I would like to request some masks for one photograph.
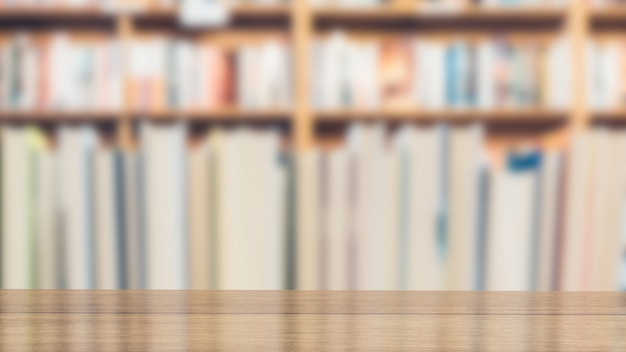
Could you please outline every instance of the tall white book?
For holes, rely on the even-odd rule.
[[[400,289],[400,238],[401,214],[402,208],[401,201],[400,172],[401,160],[400,155],[396,150],[389,148],[384,152],[383,175],[384,194],[381,201],[384,205],[385,211],[381,213],[383,220],[384,231],[385,235],[384,257],[385,283],[382,289],[389,290],[396,290]]]
[[[623,132],[612,131],[605,127],[597,127],[592,131],[595,147],[595,165],[594,169],[595,185],[592,202],[593,209],[591,211],[593,219],[590,243],[591,257],[590,266],[588,270],[588,289],[602,291],[611,291],[619,289],[619,274],[618,270],[621,254],[621,247],[619,229],[619,214],[624,194],[624,167],[620,161],[625,150]]]
[[[319,285],[321,276],[327,274],[320,272],[320,259],[321,233],[322,229],[320,212],[321,208],[321,181],[320,177],[321,167],[321,158],[318,150],[300,152],[297,157],[297,232],[298,236],[296,240],[297,246],[296,252],[297,264],[297,289],[310,290],[322,289]]]
[[[32,217],[34,192],[32,182],[35,175],[32,161],[37,149],[38,132],[29,128],[7,125],[2,129],[2,169],[3,173],[2,182],[2,233],[2,289],[26,289],[35,288],[36,260],[33,244],[35,240],[33,232],[36,219]]]
[[[438,244],[439,196],[440,187],[439,183],[443,182],[439,163],[442,162],[441,153],[441,130],[436,126],[414,128],[410,144],[410,186],[409,214],[412,214],[409,220],[409,247],[407,278],[407,288],[411,290],[438,290],[441,285],[440,281],[441,275]]]
[[[123,154],[123,184],[122,186],[124,198],[123,203],[123,214],[125,221],[123,240],[124,256],[124,263],[123,267],[124,275],[124,282],[123,287],[129,289],[141,289],[145,288],[145,242],[143,239],[143,229],[142,212],[140,206],[141,185],[140,174],[142,155],[140,152],[128,151]]]
[[[90,126],[62,126],[59,132],[60,182],[62,223],[64,231],[65,255],[65,286],[69,289],[95,289],[94,253],[93,188],[93,161],[97,138],[96,131]]]
[[[449,213],[447,231],[447,248],[445,248],[445,280],[444,288],[448,290],[472,290],[476,288],[477,280],[477,256],[476,249],[477,237],[479,166],[483,151],[483,131],[480,125],[454,127],[450,132],[449,169]]]
[[[213,192],[214,188],[212,163],[214,158],[207,142],[203,142],[189,151],[189,167],[187,187],[189,204],[188,208],[189,230],[190,235],[189,242],[189,256],[188,265],[191,289],[212,289],[214,284],[213,276],[214,268],[214,234],[213,230],[214,222],[213,202],[214,196]]]
[[[385,241],[384,224],[380,215],[384,212],[384,203],[380,198],[381,190],[384,189],[382,167],[383,161],[384,129],[383,125],[362,125],[356,124],[350,127],[349,136],[349,150],[354,159],[355,185],[355,204],[354,223],[356,231],[356,287],[359,289],[374,290],[383,288],[385,281],[385,262],[384,255]]]
[[[531,253],[533,234],[533,215],[535,190],[537,179],[537,174],[533,172],[515,172],[508,170],[495,170],[491,175],[490,199],[489,203],[490,215],[488,228],[487,273],[487,289],[497,291],[519,291],[530,290],[531,270]]]
[[[58,176],[58,158],[55,152],[47,148],[41,150],[36,157],[37,169],[37,176],[36,187],[37,191],[36,208],[37,215],[35,224],[36,228],[36,234],[38,262],[38,283],[37,287],[41,289],[55,289],[59,288],[60,264],[61,239],[59,235],[58,206],[58,201],[59,193],[57,187],[59,181]]]
[[[121,256],[120,249],[122,248],[118,234],[118,215],[116,199],[117,195],[115,181],[115,157],[113,149],[100,148],[96,151],[94,163],[95,189],[94,193],[95,209],[95,263],[96,287],[99,289],[118,289],[121,287],[120,282],[120,263]]]
[[[555,270],[556,265],[559,216],[560,199],[562,192],[561,186],[562,178],[562,162],[561,153],[553,150],[549,150],[544,153],[544,157],[541,169],[540,217],[539,238],[539,246],[536,289],[543,291],[549,291],[554,289],[556,281]]]
[[[343,147],[329,152],[325,155],[325,178],[323,194],[322,217],[323,234],[327,239],[327,260],[325,276],[328,290],[343,290],[348,288],[348,273],[349,253],[348,249],[349,235],[349,182],[349,167],[347,151]]]
[[[626,165],[620,162],[626,150],[626,134],[622,131],[613,131],[612,144],[610,181],[612,190],[610,196],[611,211],[607,221],[609,222],[608,239],[606,245],[606,260],[604,264],[606,269],[601,282],[601,289],[615,290],[619,289],[623,290],[626,289],[624,278],[626,278],[626,266],[626,237],[624,237],[623,225],[624,219],[624,207],[626,195]]]
[[[264,193],[266,208],[260,207],[260,211],[266,210],[268,218],[267,229],[268,233],[265,245],[261,250],[264,250],[265,276],[267,281],[263,287],[264,289],[273,290],[277,290],[286,289],[286,248],[285,244],[287,239],[286,235],[287,189],[287,160],[281,160],[279,152],[279,135],[277,131],[273,130],[267,130],[260,134],[263,154],[261,160],[267,163],[268,183]]]
[[[145,183],[145,208],[147,280],[146,284],[148,289],[184,289],[188,288],[187,269],[186,193],[184,188],[186,164],[185,152],[186,148],[186,124],[178,123],[170,125],[161,125],[144,122],[140,127],[141,147],[144,154],[145,172],[142,179]]]
[[[571,144],[567,164],[567,179],[566,183],[567,201],[565,209],[565,217],[564,230],[561,248],[560,282],[559,289],[567,291],[574,291],[582,289],[582,278],[583,272],[582,257],[584,246],[585,231],[588,218],[588,195],[590,175],[590,137],[587,133],[581,132],[574,135]]]
[[[247,219],[248,212],[242,187],[245,171],[242,166],[243,132],[239,130],[226,131],[222,130],[214,130],[211,136],[211,143],[216,152],[217,172],[217,183],[221,186],[216,190],[217,194],[216,208],[218,212],[217,254],[218,260],[218,288],[227,290],[240,289],[250,289],[247,273],[251,261],[249,244],[243,243],[242,235],[245,231],[245,226],[242,230],[243,223],[241,219]]]

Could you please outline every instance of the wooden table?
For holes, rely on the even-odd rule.
[[[16,291],[0,290],[0,351],[39,350],[85,351],[98,350],[129,350],[144,351],[167,350],[289,351],[304,350],[461,351],[626,351],[626,293],[548,293],[395,292],[281,291]]]

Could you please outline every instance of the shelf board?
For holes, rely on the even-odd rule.
[[[133,119],[170,120],[200,121],[239,122],[287,122],[291,120],[292,114],[290,110],[249,110],[233,108],[225,108],[216,110],[209,111],[187,110],[172,110],[158,111],[136,112],[130,113]]]
[[[63,7],[20,6],[9,8],[0,8],[0,27],[26,27],[46,25],[79,26],[100,27],[104,26],[113,27],[115,20],[115,14],[103,11],[96,7],[85,7],[81,8]]]
[[[117,16],[114,12],[104,11],[97,7],[85,7],[81,8],[61,7],[16,6],[11,8],[0,8],[0,27],[28,26],[39,25],[71,25],[92,26],[113,25]],[[231,10],[231,23],[227,27],[231,25],[280,24],[287,24],[290,16],[290,8],[285,5],[238,5]],[[178,25],[178,11],[176,7],[154,7],[156,8],[141,9],[129,12],[132,18],[140,24],[164,24],[170,26]]]
[[[273,27],[280,26],[285,26],[289,23],[290,15],[290,8],[286,5],[260,5],[247,4],[234,6],[231,10],[230,15],[230,21],[226,28],[231,27],[246,27],[269,26]],[[159,26],[170,26],[179,27],[178,16],[178,11],[176,7],[161,7],[137,12],[133,14],[133,19],[138,25]],[[216,30],[221,28],[215,28]]]
[[[428,111],[413,109],[401,110],[366,111],[346,110],[320,111],[315,114],[317,122],[330,122],[375,121],[395,121],[399,122],[408,121],[418,121],[433,122],[437,121],[454,122],[469,122],[473,121],[491,123],[529,123],[533,124],[542,123],[552,123],[566,121],[568,113],[565,111],[542,109],[498,110],[489,111],[459,110]]]
[[[616,7],[618,6],[601,9],[596,9],[590,12],[590,19],[592,28],[597,29],[603,29],[626,28],[626,6]]]
[[[116,111],[0,111],[0,121],[16,121],[39,122],[73,121],[104,122],[117,120],[121,114]]]
[[[384,29],[411,27],[432,27],[436,28],[455,27],[471,28],[516,27],[531,30],[559,25],[565,17],[565,10],[556,8],[494,9],[470,8],[454,12],[420,12],[411,9],[390,7],[384,8],[361,8],[327,7],[314,9],[314,14],[316,21],[323,26],[352,25],[356,26],[377,27]]]
[[[626,122],[626,109],[617,109],[613,110],[603,111],[599,111],[591,112],[590,114],[593,120],[595,121],[618,122]]]

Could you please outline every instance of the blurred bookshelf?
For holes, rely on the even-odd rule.
[[[346,150],[360,155],[361,150],[383,154],[400,151],[416,131],[409,129],[387,137],[386,125],[427,126],[442,128],[422,131],[430,143],[423,150],[457,148],[454,157],[460,175],[474,170],[462,161],[466,158],[483,158],[476,150],[484,144],[489,156],[504,156],[504,149],[529,144],[543,151],[567,153],[580,133],[592,133],[597,121],[626,121],[622,87],[613,83],[610,72],[589,70],[588,42],[599,39],[604,28],[610,28],[614,37],[624,41],[620,26],[626,18],[626,8],[596,8],[583,1],[549,1],[507,6],[494,1],[487,5],[459,2],[462,6],[453,9],[427,8],[425,4],[437,1],[390,0],[360,6],[355,2],[301,0],[257,2],[244,0],[228,7],[228,21],[214,26],[187,27],[179,22],[180,8],[173,0],[159,7],[156,1],[140,8],[111,10],[92,5],[81,7],[57,6],[8,6],[0,0],[0,48],[4,43],[57,42],[91,46],[102,45],[119,52],[121,70],[115,70],[118,88],[119,98],[107,97],[115,108],[104,108],[108,103],[93,103],[101,92],[96,88],[76,108],[62,109],[40,97],[29,97],[30,107],[0,107],[0,121],[50,124],[72,122],[116,125],[112,130],[120,150],[133,155],[139,150],[159,154],[159,139],[185,156],[180,138],[187,131],[182,128],[166,138],[156,126],[134,128],[144,122],[191,122],[211,129],[224,123],[237,126],[257,125],[289,127],[249,137],[247,129],[208,132],[205,144],[228,156],[242,155],[262,166],[270,157],[245,153],[278,151],[283,140],[296,160],[288,162],[281,158],[280,178],[291,188],[301,184],[318,185],[321,166],[312,167],[321,146],[347,146],[329,157],[341,167]],[[274,282],[265,288],[319,288],[312,278],[317,270],[310,260],[297,268],[308,272],[292,276],[288,284]],[[527,286],[533,289],[605,289],[613,283],[580,284],[570,276],[560,286],[551,282]],[[397,282],[383,287],[469,289],[488,287],[471,283],[431,285]],[[202,101],[184,98],[187,88],[190,81],[202,81],[209,76],[219,77],[202,87]],[[197,62],[179,68],[160,57],[172,54],[183,63],[192,55],[203,55],[202,75]],[[296,232],[293,218],[302,218],[290,197],[275,196],[288,203],[287,231]],[[439,72],[436,79],[407,77],[414,74],[401,66],[420,66],[418,76],[430,70]],[[239,279],[217,285],[221,288],[248,288],[244,272]],[[347,78],[333,71],[340,67],[347,71],[358,65],[370,65]],[[462,60],[463,79],[443,79]],[[462,277],[468,262],[456,262],[451,276]],[[472,210],[477,207],[469,191],[458,198]],[[601,93],[594,93],[589,73],[600,76]],[[154,288],[180,287],[178,279],[147,286]],[[154,175],[182,167],[175,159],[167,168],[154,168]],[[490,69],[496,67],[485,84],[476,72]],[[318,246],[307,237],[289,246]],[[486,52],[492,65],[481,66],[478,57]],[[459,219],[465,229],[478,225],[471,220]],[[617,64],[621,54],[599,58]],[[156,215],[186,208],[153,209]],[[363,288],[333,283],[324,288]],[[235,175],[240,165],[221,165]],[[340,78],[334,87],[326,79],[334,74]],[[257,197],[272,197],[257,190],[246,190]],[[439,96],[428,93],[435,80]],[[319,125],[340,125],[339,130],[323,128]],[[68,138],[91,140],[90,130],[84,136]],[[505,199],[493,199],[494,203],[507,207]],[[307,175],[306,164],[313,169],[316,176]],[[137,277],[129,287],[142,287]],[[598,145],[605,142],[603,133],[598,133]],[[255,176],[255,170],[246,168],[244,173]],[[370,282],[364,288],[381,289]],[[78,82],[85,78],[72,72]],[[503,181],[507,190],[516,188]],[[572,215],[579,220],[585,212]],[[577,227],[574,219],[567,229]],[[485,90],[487,102],[480,100]],[[216,287],[205,283],[196,287]],[[262,60],[273,61],[265,67]],[[464,182],[458,178],[455,187]],[[329,91],[337,96],[324,96]],[[433,181],[433,189],[441,186]]]

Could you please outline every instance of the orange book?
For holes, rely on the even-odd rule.
[[[39,91],[37,95],[38,96],[38,100],[36,104],[37,108],[43,110],[48,109],[51,103],[50,100],[50,67],[49,42],[39,42],[38,45],[39,46],[38,50],[40,54],[40,58],[39,62],[40,66],[40,73],[38,89]]]
[[[406,107],[412,105],[413,101],[412,96],[412,81],[414,66],[413,68],[412,52],[410,42],[403,40],[396,40],[383,43],[380,49],[379,69],[381,102],[383,107],[392,108]]]

